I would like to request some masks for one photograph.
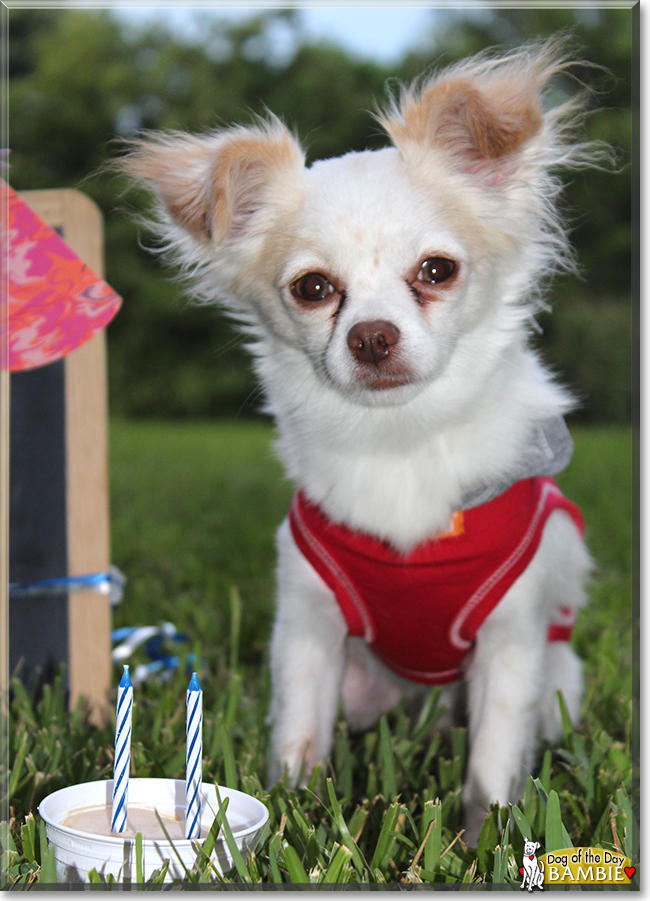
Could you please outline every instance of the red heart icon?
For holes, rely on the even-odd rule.
[[[534,855],[530,855],[529,858],[531,860],[535,859],[534,858]]]
[[[519,871],[520,875],[523,875],[524,871],[523,867],[519,867]]]
[[[631,879],[635,872],[635,867],[631,866],[629,867],[625,867],[624,869],[625,874],[626,872],[627,877]]]

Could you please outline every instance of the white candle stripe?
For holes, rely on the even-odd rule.
[[[126,828],[128,809],[128,794],[132,721],[133,690],[127,665],[125,665],[123,674],[118,687],[114,765],[114,778],[112,804],[111,828],[113,832],[124,832]]]
[[[187,712],[186,729],[187,736],[186,755],[186,810],[185,833],[187,839],[197,839],[201,837],[200,817],[201,813],[201,796],[202,774],[201,769],[202,747],[202,694],[196,673],[193,673],[186,695]]]

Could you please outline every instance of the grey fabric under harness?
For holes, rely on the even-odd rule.
[[[519,480],[539,476],[553,476],[564,470],[570,462],[573,452],[573,441],[563,418],[558,416],[535,425],[525,452],[518,461],[517,467],[505,476],[487,485],[479,485],[464,493],[462,501],[462,509],[469,509],[491,500],[501,494]]]

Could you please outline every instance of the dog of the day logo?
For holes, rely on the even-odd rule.
[[[629,885],[636,871],[629,858],[619,853],[599,848],[569,848],[546,853],[537,858],[536,852],[540,845],[525,838],[523,859],[519,871],[522,878],[521,888],[531,891],[535,888],[542,890],[545,886],[558,885]]]
[[[535,887],[543,890],[544,874],[544,868],[540,866],[536,856],[536,851],[540,847],[540,843],[530,841],[524,837],[524,853],[522,865],[519,869],[520,873],[523,877],[521,888],[530,891]]]

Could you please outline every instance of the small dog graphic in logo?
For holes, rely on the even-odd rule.
[[[544,874],[543,867],[538,861],[536,855],[536,850],[540,847],[540,843],[530,841],[524,837],[524,849],[523,866],[518,869],[523,878],[521,889],[527,888],[531,893],[535,886],[543,891],[543,886]]]

